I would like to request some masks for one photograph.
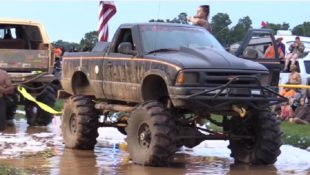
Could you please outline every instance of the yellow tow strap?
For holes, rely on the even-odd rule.
[[[43,103],[36,100],[32,95],[28,93],[24,87],[18,86],[17,88],[19,92],[23,95],[24,98],[35,103],[36,104],[43,110],[51,114],[56,115],[62,114],[62,112],[61,111],[57,111],[52,108],[49,106]]]

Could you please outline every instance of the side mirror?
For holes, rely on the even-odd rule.
[[[133,47],[132,43],[128,42],[123,42],[119,44],[118,48],[118,52],[122,54],[136,55],[137,53],[138,52],[132,49]]]

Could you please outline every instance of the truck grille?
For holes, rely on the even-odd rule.
[[[204,72],[202,78],[205,85],[210,86],[218,86],[223,85],[227,83],[233,78],[238,76],[242,76],[231,83],[231,87],[250,87],[251,85],[256,86],[257,86],[257,79],[252,78],[250,77],[255,77],[259,78],[259,75],[255,74],[243,73],[238,73],[234,72],[232,73],[226,72],[222,73]],[[244,76],[246,77],[241,77]]]

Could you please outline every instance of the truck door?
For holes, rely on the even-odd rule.
[[[279,54],[277,51],[277,46],[271,29],[252,29],[247,32],[247,33],[241,42],[239,47],[235,47],[236,49],[237,50],[233,53],[238,57],[239,57],[253,61],[257,62],[264,65],[268,69],[270,73],[269,80],[268,80],[270,85],[273,86],[277,86],[279,81],[279,76],[281,69],[282,65],[280,63]],[[266,58],[265,54],[267,49],[269,46],[273,47],[275,51],[275,53],[273,57]]]
[[[104,64],[104,80],[103,84],[105,94],[108,99],[112,99],[126,101],[132,101],[133,92],[132,94],[131,92],[133,84],[130,80],[130,75],[128,75],[128,68],[133,62],[133,55],[129,54],[120,53],[118,49],[119,45],[124,42],[131,43],[134,48],[134,44],[132,34],[132,30],[129,28],[121,28],[116,34],[117,38],[114,38],[114,42],[111,47],[111,49],[106,58]]]

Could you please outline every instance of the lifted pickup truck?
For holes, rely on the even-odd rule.
[[[127,134],[128,151],[133,162],[144,165],[157,166],[166,166],[172,159],[177,148],[182,146],[193,147],[205,140],[229,140],[233,158],[238,162],[257,164],[273,164],[280,153],[281,135],[279,124],[273,113],[269,110],[269,106],[278,102],[281,97],[275,92],[268,88],[269,84],[268,80],[269,74],[268,69],[261,64],[236,57],[227,52],[209,32],[202,28],[196,26],[160,23],[143,23],[141,24],[125,24],[120,26],[111,43],[105,43],[103,49],[85,53],[68,53],[63,58],[63,69],[61,81],[64,91],[62,91],[71,97],[65,103],[62,121],[62,133],[64,141],[66,147],[77,149],[93,149],[98,135],[97,127],[117,127],[122,133]],[[223,132],[216,132],[199,126],[205,119],[223,128]],[[100,115],[104,116],[103,120],[98,120]],[[121,115],[114,115],[120,111]]]
[[[54,106],[57,91],[60,83],[52,73],[53,71],[54,58],[52,54],[52,48],[49,42],[47,34],[44,28],[40,23],[28,20],[0,18],[0,69],[7,71],[13,83],[13,84],[25,87],[27,91],[37,98],[36,99],[50,106]],[[7,114],[6,118],[9,120],[13,119],[17,105],[20,104],[25,106],[26,115],[27,121],[29,125],[46,125],[50,123],[53,116],[42,110],[35,104],[29,101],[23,99],[21,95],[17,92],[12,95],[6,97]]]

